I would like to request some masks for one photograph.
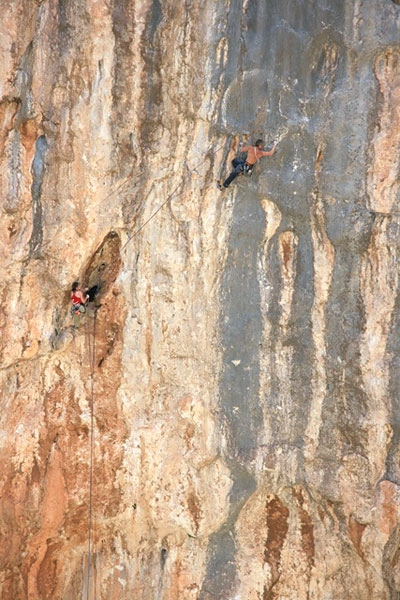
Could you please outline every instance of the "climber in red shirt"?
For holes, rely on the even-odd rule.
[[[71,310],[71,315],[75,314],[84,313],[86,309],[85,310],[85,305],[89,298],[86,288],[83,292],[79,287],[79,282],[75,281],[72,285],[71,290],[71,301],[72,305]]]
[[[218,182],[217,185],[220,190],[227,188],[234,179],[242,172],[247,172],[253,168],[254,166],[262,156],[272,156],[274,153],[276,148],[277,142],[274,142],[272,149],[268,151],[264,151],[261,149],[263,145],[263,140],[257,139],[254,146],[244,146],[239,143],[239,148],[240,152],[247,152],[247,156],[246,159],[242,159],[236,158],[231,161],[234,168],[224,183]]]

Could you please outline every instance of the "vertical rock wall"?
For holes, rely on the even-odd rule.
[[[1,404],[0,473],[0,600],[156,599],[242,600],[395,600],[400,592],[399,280],[400,6],[391,0],[319,0],[312,2],[233,0],[177,3],[173,0],[2,0],[0,48],[0,231],[2,298],[0,309]],[[280,139],[277,154],[259,162],[251,179],[240,177],[221,195],[214,182],[228,171],[237,141]],[[69,288],[75,279],[101,288],[94,309],[73,321],[69,313]]]

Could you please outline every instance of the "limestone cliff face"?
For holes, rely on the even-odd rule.
[[[400,6],[391,0],[349,0],[301,2],[286,0],[35,0],[1,0],[0,41],[1,359],[0,600],[191,600],[396,600],[400,593],[400,397],[399,286],[400,232]],[[238,140],[280,139],[276,155],[260,160],[251,179],[240,177],[221,195],[214,182],[228,172]],[[94,307],[74,322],[69,313],[69,289],[75,279],[101,288]]]

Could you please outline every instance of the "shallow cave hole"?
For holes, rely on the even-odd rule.
[[[76,278],[80,283],[79,287],[82,289],[88,288],[89,292],[89,302],[91,302],[96,306],[100,306],[101,298],[105,296],[115,281],[119,273],[122,262],[120,254],[121,241],[119,235],[114,231],[110,231],[103,240],[88,260],[87,264],[81,271],[81,276]],[[70,291],[68,291],[68,302],[70,302]]]
[[[82,270],[82,274],[79,280],[81,288],[89,288],[90,302],[98,303],[101,297],[105,295],[115,281],[119,273],[122,264],[120,253],[121,240],[119,236],[115,231],[111,231],[105,237],[101,243],[89,259],[86,267]]]
[[[99,286],[99,291],[103,296],[115,281],[119,273],[121,265],[121,260],[120,251],[121,241],[119,235],[115,232],[111,230],[105,237],[100,245],[91,257],[85,270],[82,279],[84,286],[90,288],[94,286]]]

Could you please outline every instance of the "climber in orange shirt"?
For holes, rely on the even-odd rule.
[[[254,146],[244,146],[239,143],[239,148],[240,152],[247,152],[247,155],[246,159],[242,159],[236,158],[232,160],[233,170],[223,184],[220,182],[217,183],[218,188],[221,190],[228,187],[233,180],[241,173],[250,171],[262,156],[272,156],[274,153],[276,148],[277,142],[274,142],[272,149],[268,151],[262,151],[263,142],[261,139],[257,139]]]

